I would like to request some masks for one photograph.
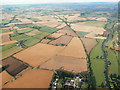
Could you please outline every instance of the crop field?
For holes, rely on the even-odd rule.
[[[32,37],[34,37],[41,40],[42,39],[51,33],[43,32],[34,36]]]
[[[19,34],[21,35],[16,35],[11,37],[12,40],[22,41],[23,40],[31,39],[33,38],[24,34]]]
[[[0,32],[1,31],[3,33],[10,32],[10,29],[6,28],[1,28]]]
[[[39,30],[39,31],[44,32],[51,33],[57,31],[57,30],[58,29],[45,26],[42,26]]]
[[[44,39],[40,42],[46,44],[52,40],[46,39]]]
[[[107,23],[106,22],[96,21],[88,21],[83,24],[85,25],[90,26],[101,27],[105,27],[103,26]]]
[[[58,28],[59,29],[65,27],[66,25],[67,24],[63,23],[54,28]]]
[[[90,54],[90,58],[91,66],[93,73],[93,77],[95,77],[96,83],[95,85],[98,86],[105,82],[104,73],[105,67],[105,63],[104,62],[102,49],[101,45],[103,41],[104,40],[98,40],[99,43],[93,48]],[[94,79],[93,78],[93,83],[95,83]]]
[[[24,33],[29,36],[33,36],[39,34],[41,34],[41,32],[36,29],[27,33]]]
[[[16,32],[20,33],[26,33],[31,31],[35,29],[32,28],[27,28],[29,29],[19,30]]]
[[[94,46],[98,44],[97,43],[96,39],[85,38],[81,38],[82,41],[85,46],[86,49],[89,54],[90,52],[91,51],[93,47],[96,47]]]
[[[64,26],[64,28],[57,31],[57,33],[60,33],[69,35],[75,37],[77,36],[73,31],[69,29],[70,28],[66,26],[65,28]]]
[[[86,72],[87,70],[87,68],[86,59],[81,59],[69,57],[63,56],[56,56],[52,58],[43,64],[39,66],[41,67],[39,68],[43,68],[53,70],[58,70],[59,69],[71,72],[76,73]]]
[[[54,40],[50,42],[49,43],[49,44],[56,45],[61,45],[65,46],[68,45],[72,38],[73,37],[66,35],[64,35],[60,37],[59,38]]]
[[[9,75],[6,71],[2,71],[4,72],[0,73],[0,79],[1,83],[0,81],[0,87],[4,85],[6,83],[15,78],[13,78],[13,77]]]
[[[22,74],[22,76],[16,79],[16,80],[5,85],[3,88],[48,88],[50,84],[53,74],[53,72],[51,71],[42,70],[32,69],[33,70],[26,71],[26,72]],[[31,78],[32,76],[32,80]]]
[[[0,45],[5,45],[15,43],[18,41],[12,40],[11,42],[9,34],[12,34],[14,32],[7,32],[5,33],[0,34],[1,40]]]
[[[23,49],[19,47],[14,44],[7,44],[9,45],[0,46],[1,49],[2,47],[2,57],[1,58],[3,59],[14,54],[15,53]]]
[[[47,37],[58,38],[63,35],[65,34],[62,33],[55,33],[51,34]]]
[[[13,58],[13,57],[9,57],[5,59],[2,61],[2,66],[7,66],[6,71],[7,69],[7,73],[8,71],[10,75],[11,74],[13,76],[17,75],[19,73],[23,70],[27,68],[28,66],[24,64],[16,59]]]
[[[32,46],[38,43],[39,43],[40,39],[38,39],[33,37],[31,38],[24,41],[26,42],[23,42],[24,45],[28,47]]]
[[[55,55],[63,49],[64,49],[64,47],[56,46],[45,44],[40,43],[38,44],[37,44],[22,51],[14,55],[14,57],[15,57],[31,65],[32,66],[37,66],[45,62],[49,59]],[[49,52],[51,53],[48,53]]]
[[[100,39],[105,39],[105,37],[97,37],[95,36],[99,34],[102,35],[105,30],[106,29],[104,29],[100,27],[89,26],[78,24],[72,24],[72,28],[76,31],[84,32],[88,32],[90,33],[84,36],[86,37]]]
[[[58,55],[64,56],[68,56],[77,58],[84,59],[86,58],[86,53],[85,53],[83,45],[79,38],[75,37],[74,37],[68,45],[69,46],[65,47],[65,49],[61,51]]]
[[[34,24],[30,23],[25,23],[23,24],[18,24],[14,25],[17,26],[19,28],[25,28],[34,26]]]

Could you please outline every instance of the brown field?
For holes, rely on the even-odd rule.
[[[57,38],[65,34],[63,33],[54,33],[50,35],[47,37]]]
[[[34,24],[39,24],[51,27],[54,27],[52,28],[56,27],[62,23],[63,22],[58,22],[57,19],[51,16],[42,16],[38,17],[35,18],[37,18],[42,22],[34,22]]]
[[[66,25],[67,24],[63,23],[62,24],[56,27],[57,28],[59,29],[65,27]]]
[[[84,59],[86,58],[86,53],[85,53],[83,45],[79,38],[75,37],[74,37],[68,45],[69,46],[65,47],[66,48],[59,53],[57,54],[63,56],[68,56],[77,58]]]
[[[91,26],[82,25],[78,23],[76,24],[72,24],[72,28],[76,31],[84,32],[88,32],[90,33],[84,36],[86,37],[100,39],[106,39],[106,37],[97,37],[95,36],[99,34],[102,35],[105,30],[104,28]]]
[[[72,38],[73,37],[66,35],[64,35],[62,36],[57,39],[50,42],[49,44],[56,45],[66,45],[64,46],[68,45]]]
[[[27,68],[28,66],[17,60],[11,57],[9,57],[5,59],[2,61],[2,66],[8,66],[6,69],[10,74],[14,76],[21,72],[23,70]]]
[[[78,73],[87,71],[87,66],[86,59],[81,59],[69,57],[61,56],[56,56],[54,57],[45,63],[40,66],[40,68],[43,68],[53,70],[61,69],[67,71],[75,73]]]
[[[65,47],[56,46],[45,44],[40,43],[38,44],[37,44],[34,46],[28,48],[14,55],[14,57],[15,57],[25,62],[26,62],[32,66],[37,66],[43,63],[55,55],[63,49]]]
[[[31,69],[33,70],[26,71],[25,74],[24,72],[22,76],[18,78],[14,81],[5,85],[3,88],[49,88],[50,83],[52,79],[53,73],[52,71],[41,70],[35,69]]]
[[[61,33],[69,35],[75,37],[77,36],[73,31],[68,28],[70,27],[65,26],[67,27],[63,27],[65,28],[59,30],[58,32],[57,30],[57,33]]]
[[[2,43],[10,41],[9,36],[9,34],[5,35],[3,35],[1,36],[2,40]]]
[[[2,86],[11,80],[14,79],[13,77],[9,75],[6,71],[4,71],[0,73],[0,88]]]
[[[1,34],[0,35],[2,41],[0,41],[0,45],[5,45],[10,44],[18,42],[14,40],[12,42],[9,38],[9,34],[12,34],[14,32],[9,32]]]
[[[37,30],[32,30],[34,31],[31,31],[27,33],[24,33],[29,36],[33,36],[41,33],[41,32]]]
[[[91,50],[96,44],[97,46],[97,43],[96,39],[85,38],[81,38],[82,42],[83,40],[83,44],[84,44],[86,49],[89,54]]]
[[[46,39],[44,39],[40,42],[46,44],[52,40]]]

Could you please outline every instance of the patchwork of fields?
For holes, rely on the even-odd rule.
[[[113,75],[119,75],[118,69],[119,67],[118,63],[120,62],[118,59],[118,52],[114,50],[104,47],[105,53],[102,48],[103,43],[106,38],[112,33],[105,29],[109,20],[105,15],[109,15],[105,12],[94,12],[95,16],[88,12],[85,13],[77,8],[73,8],[76,10],[66,8],[64,11],[62,7],[60,11],[59,11],[58,7],[52,10],[49,6],[47,11],[45,8],[37,8],[35,12],[33,7],[29,9],[33,11],[26,10],[24,13],[24,9],[21,13],[21,15],[15,15],[9,14],[7,18],[6,13],[3,18],[3,23],[0,27],[1,31],[0,38],[1,36],[0,47],[1,53],[0,62],[0,66],[1,70],[0,75],[2,82],[0,82],[0,86],[4,88],[49,88],[50,86],[55,87],[55,84],[58,84],[58,88],[62,86],[62,84],[69,86],[69,83],[76,80],[77,84],[72,85],[74,86],[80,83],[77,88],[86,87],[90,86],[87,84],[91,84],[90,87],[102,87],[106,87],[106,80],[105,75],[106,65],[105,60],[108,60],[108,76]],[[109,46],[109,44],[113,45],[114,40],[111,39],[111,41],[108,41],[106,45]],[[59,75],[66,75],[61,78]],[[76,77],[71,78],[73,74]],[[70,75],[66,76],[68,72]],[[52,11],[54,13],[48,13]],[[106,58],[104,56],[106,52]],[[112,28],[110,25],[109,29]],[[80,78],[78,81],[78,76]],[[60,71],[60,73],[57,72]]]

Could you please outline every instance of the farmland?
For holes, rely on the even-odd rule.
[[[3,88],[48,88],[51,80],[52,78],[53,72],[51,71],[39,70],[35,69],[37,70],[31,70],[27,71],[24,73],[23,73],[22,77],[17,78],[14,82],[9,83],[4,86]],[[31,78],[32,76],[32,80]],[[24,81],[24,85],[23,83]],[[32,84],[33,83],[35,84]]]
[[[15,57],[31,65],[36,67],[41,64],[45,62],[49,59],[55,55],[65,47],[60,47],[44,44],[40,43],[36,45],[27,49],[20,52],[14,55],[14,57]],[[49,52],[51,53],[48,53]]]
[[[3,12],[1,19],[2,23],[0,25],[1,32],[0,37],[1,37],[0,48],[1,52],[0,53],[2,55],[0,58],[0,70],[1,68],[0,77],[3,73],[3,78],[1,85],[4,88],[38,88],[63,89],[72,88],[85,89],[98,88],[102,89],[107,88],[109,89],[114,88],[119,90],[120,74],[118,71],[120,60],[118,60],[120,44],[118,36],[118,31],[117,29],[119,25],[117,18],[117,14],[120,14],[117,12],[117,3],[101,3],[103,2],[95,3],[79,3],[74,3],[46,4],[14,5],[4,5],[0,8]]]
[[[40,68],[43,68],[53,70],[57,70],[58,69],[67,71],[75,73],[86,72],[87,71],[86,60],[84,59],[80,59],[71,57],[61,56],[57,56],[53,57],[53,58],[49,60],[45,63],[41,65],[40,64]]]

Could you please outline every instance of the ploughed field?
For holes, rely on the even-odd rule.
[[[23,63],[20,61],[12,57],[9,57],[5,59],[2,61],[2,66],[7,68],[4,69],[8,71],[7,72],[11,75],[14,76],[21,72],[23,70],[27,68],[28,66]]]

